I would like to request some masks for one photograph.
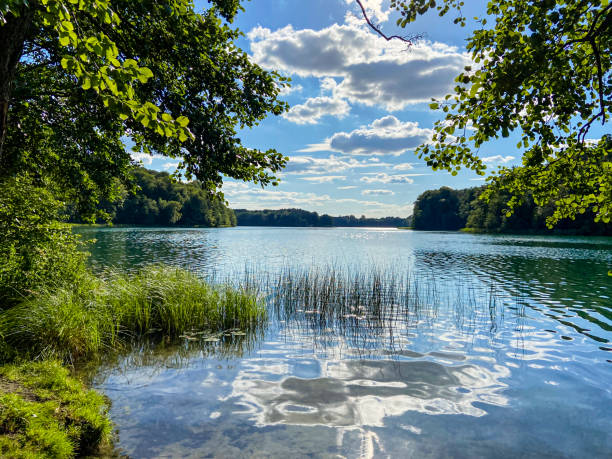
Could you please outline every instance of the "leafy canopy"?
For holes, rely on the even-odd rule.
[[[91,0],[39,1],[0,0],[1,30],[20,18],[30,18],[11,89],[7,134],[0,160],[2,164],[0,175],[9,176],[26,173],[33,177],[48,177],[69,200],[76,201],[82,216],[93,218],[100,201],[121,195],[124,186],[130,186],[133,161],[124,144],[127,139],[141,157],[155,154],[177,159],[188,178],[198,179],[210,192],[219,189],[225,176],[266,185],[278,183],[275,173],[283,167],[287,159],[275,150],[262,151],[244,147],[237,133],[238,128],[254,126],[269,114],[281,114],[288,106],[276,98],[287,80],[276,73],[264,71],[233,43],[242,34],[228,24],[240,8],[240,0],[214,0],[211,8],[198,14],[190,0]]]
[[[485,17],[474,19],[479,26],[468,39],[467,48],[471,53],[474,64],[457,77],[454,93],[432,103],[431,107],[446,112],[445,119],[437,122],[432,142],[422,146],[416,151],[432,168],[446,170],[455,175],[460,168],[467,167],[484,176],[486,167],[478,155],[478,150],[488,141],[515,133],[521,137],[517,147],[524,150],[522,167],[501,168],[490,177],[491,187],[482,195],[486,198],[505,190],[512,195],[506,211],[509,215],[525,193],[532,193],[536,204],[543,206],[554,203],[554,213],[547,219],[550,227],[564,218],[574,218],[592,208],[596,221],[609,222],[612,216],[612,136],[606,135],[600,139],[589,139],[589,131],[596,122],[608,126],[612,94],[611,83],[612,6],[605,0],[489,0]],[[413,0],[390,2],[402,14],[396,23],[403,28],[429,10],[437,10],[440,16],[457,13],[453,22],[465,26],[467,19],[462,12],[463,0]]]
[[[54,31],[58,43],[65,53],[61,58],[61,67],[75,77],[84,89],[91,89],[98,93],[104,105],[117,112],[122,119],[132,117],[146,126],[150,126],[160,134],[170,137],[177,137],[182,141],[187,140],[189,135],[187,118],[182,117],[176,120],[168,113],[160,113],[160,108],[150,102],[142,102],[137,99],[134,87],[135,82],[146,83],[153,75],[149,68],[140,66],[136,60],[122,57],[116,43],[101,30],[83,31],[80,26],[80,16],[86,15],[96,20],[99,24],[111,27],[121,27],[121,21],[111,7],[109,0],[40,0],[31,2],[27,0],[0,0],[0,23],[6,23],[11,17],[30,13],[29,9],[36,9],[37,19],[41,25]],[[180,0],[168,2],[170,15],[186,14],[189,2]]]

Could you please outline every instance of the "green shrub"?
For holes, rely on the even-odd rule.
[[[81,244],[68,226],[58,222],[63,206],[47,189],[37,186],[27,177],[5,179],[0,185],[0,261],[0,308],[6,308],[43,289],[77,282],[85,273],[85,254],[79,249]]]

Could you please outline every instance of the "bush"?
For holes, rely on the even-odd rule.
[[[69,226],[58,222],[63,206],[47,189],[37,186],[27,177],[9,178],[0,184],[0,270],[0,308],[6,308],[37,292],[50,287],[76,283],[85,273],[85,253],[79,250],[81,245],[77,236],[73,235]]]

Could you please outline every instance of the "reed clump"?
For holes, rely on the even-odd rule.
[[[262,322],[266,315],[265,307],[257,295],[245,288],[211,284],[191,272],[165,266],[150,266],[134,274],[111,272],[100,278],[89,277],[76,286],[65,286],[44,292],[2,313],[0,317],[0,335],[3,339],[3,351],[5,360],[17,355],[35,359],[56,358],[66,362],[73,362],[103,353],[121,349],[131,342],[146,335],[174,339],[188,332],[198,331],[217,332],[230,329],[249,330]]]

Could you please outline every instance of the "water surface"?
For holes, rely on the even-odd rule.
[[[612,451],[612,276],[612,238],[471,235],[455,233],[430,233],[381,229],[236,228],[224,229],[169,229],[99,228],[78,230],[98,240],[91,248],[93,265],[97,270],[110,265],[129,270],[155,261],[182,266],[219,279],[239,279],[247,270],[268,282],[282,272],[340,272],[358,278],[359,273],[385,272],[384,281],[410,290],[404,299],[382,311],[355,303],[354,313],[326,315],[314,305],[270,301],[269,326],[254,335],[227,337],[217,343],[188,342],[166,347],[144,348],[99,369],[96,385],[114,401],[111,414],[120,431],[119,446],[132,457],[583,457],[609,457]]]

